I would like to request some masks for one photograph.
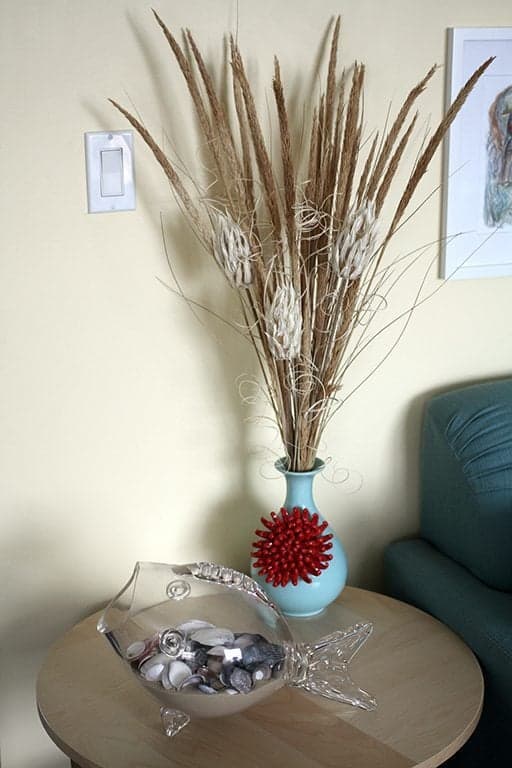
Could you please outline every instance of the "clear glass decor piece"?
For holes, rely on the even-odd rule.
[[[368,710],[376,709],[376,699],[355,685],[349,674],[349,664],[371,633],[373,628],[371,623],[355,624],[346,631],[336,631],[324,637],[314,644],[300,644],[294,649],[297,656],[297,671],[294,684],[299,685],[308,691],[342,703],[347,703]]]
[[[163,727],[167,735],[171,737],[175,736],[190,722],[190,718],[186,713],[166,707],[161,707],[160,713]]]
[[[285,618],[259,585],[248,576],[232,569],[211,563],[176,565],[137,563],[130,580],[106,608],[98,623],[98,629],[136,677],[159,701],[162,724],[167,735],[175,736],[194,718],[216,717],[233,715],[261,701],[285,685],[298,687],[339,702],[370,710],[376,707],[375,699],[356,685],[348,674],[350,661],[372,632],[372,624],[362,623],[345,630],[336,631],[314,643],[296,643]]]

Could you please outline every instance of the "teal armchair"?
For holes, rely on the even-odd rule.
[[[454,768],[483,768],[512,765],[509,731],[512,720],[512,379],[462,388],[434,397],[427,405],[424,419],[420,462],[421,476],[421,509],[419,538],[392,543],[385,552],[385,576],[388,593],[429,612],[458,633],[478,657],[484,673],[485,695],[482,717],[475,733],[466,745],[448,764]]]

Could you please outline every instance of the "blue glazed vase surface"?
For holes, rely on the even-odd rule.
[[[347,577],[347,559],[340,541],[334,531],[329,526],[325,529],[324,534],[333,534],[331,554],[333,558],[326,569],[318,576],[312,576],[310,585],[301,579],[297,585],[291,584],[275,587],[265,581],[265,577],[258,574],[251,561],[251,575],[264,589],[272,601],[278,605],[285,615],[293,617],[309,617],[320,613],[339,596],[345,586]],[[311,514],[317,513],[321,522],[324,520],[314,501],[313,494],[313,483],[316,476],[325,466],[323,461],[317,458],[312,470],[304,472],[291,472],[286,470],[286,463],[284,459],[280,459],[275,466],[284,475],[286,482],[286,496],[283,506],[288,510],[298,507],[302,509],[307,508]]]

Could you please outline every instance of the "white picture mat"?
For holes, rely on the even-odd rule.
[[[467,100],[449,132],[445,149],[443,233],[441,276],[455,279],[490,276],[512,275],[512,225],[504,225],[499,228],[489,227],[484,220],[484,198],[487,168],[487,141],[489,130],[489,108],[499,92],[512,85],[512,28],[458,28],[449,30],[449,62],[447,93],[447,105],[451,103],[470,76],[490,55],[497,57],[486,71]]]

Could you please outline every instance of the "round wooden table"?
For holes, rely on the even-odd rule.
[[[290,622],[295,633],[307,641],[365,619],[374,622],[374,632],[351,664],[353,680],[377,697],[379,707],[373,712],[363,711],[288,687],[236,717],[194,721],[173,740],[163,734],[158,704],[128,672],[96,629],[97,614],[76,625],[52,647],[38,678],[37,699],[42,724],[56,745],[80,768],[234,768],[331,768],[338,765],[347,768],[432,768],[443,763],[465,743],[478,723],[483,699],[483,679],[474,655],[455,634],[432,617],[408,605],[379,594],[347,587],[339,600],[320,617]]]

